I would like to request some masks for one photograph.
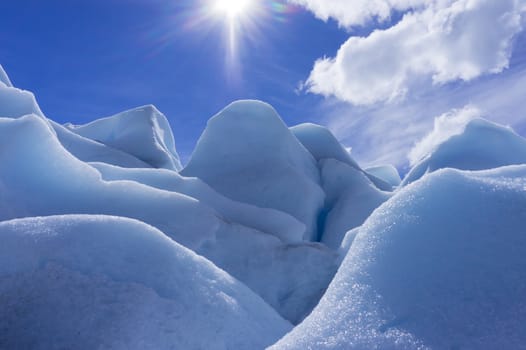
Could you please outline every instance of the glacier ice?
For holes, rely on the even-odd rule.
[[[108,181],[125,180],[133,181],[160,189],[184,194],[196,199],[215,209],[225,219],[276,236],[284,242],[291,243],[301,242],[305,231],[305,225],[286,213],[268,208],[262,208],[247,204],[234,201],[219,194],[198,178],[184,177],[177,173],[172,171],[161,169],[124,168],[103,163],[88,163],[99,171],[103,179]]]
[[[304,123],[289,128],[294,135],[313,156],[318,161],[322,159],[334,159],[347,164],[352,167],[359,169],[361,169],[357,162],[353,159],[347,151],[331,132],[331,131],[322,126],[311,123]]]
[[[402,180],[398,171],[393,165],[382,165],[370,167],[365,169],[366,172],[386,182],[392,186],[395,187],[399,186]]]
[[[155,168],[164,168],[174,170],[181,170],[181,164],[175,148],[175,143],[171,128],[165,116],[152,105],[148,105],[130,110],[105,118],[98,119],[90,123],[80,126],[69,124],[65,125],[68,129],[82,136],[99,142],[116,149],[123,151],[132,155]]]
[[[439,170],[404,188],[374,212],[359,229],[346,257],[327,292],[311,315],[271,349],[364,349],[368,348],[389,349],[513,349],[522,348],[526,340],[524,325],[526,321],[526,237],[524,230],[526,219],[526,165],[479,172],[462,171],[450,169]]]
[[[132,155],[123,151],[108,146],[104,144],[81,136],[71,131],[67,128],[53,121],[49,121],[63,147],[78,159],[87,162],[101,162],[123,167],[132,168],[150,168],[151,166]]]
[[[8,87],[12,87],[13,86],[7,74],[3,68],[1,64],[0,65],[0,83],[2,83],[6,86]]]
[[[364,173],[353,167],[334,159],[324,159],[320,163],[323,188],[326,194],[326,211],[322,236],[320,241],[329,247],[336,250],[340,247],[346,232],[361,225],[371,213],[391,196],[391,193],[380,191],[367,177]]]
[[[256,101],[239,101],[234,102],[208,121],[206,129],[199,140],[189,162],[182,171],[182,175],[199,177],[218,192],[232,199],[262,207],[278,209],[292,215],[306,225],[306,239],[314,241],[317,237],[317,218],[324,202],[324,194],[319,185],[319,174],[315,160],[290,131],[273,108],[267,104]]]
[[[295,322],[301,320],[318,301],[336,270],[336,256],[326,248],[302,243],[300,238],[304,231],[304,225],[288,215],[274,210],[258,208],[234,202],[221,196],[197,179],[182,179],[176,172],[160,169],[125,169],[101,163],[92,165],[80,161],[64,149],[55,135],[42,118],[31,115],[16,119],[0,118],[0,162],[3,166],[0,170],[0,220],[24,217],[65,214],[96,214],[115,215],[138,219],[159,229],[176,241],[211,259],[214,263],[245,283],[275,307],[282,315]],[[291,278],[290,273],[310,269],[310,275]],[[197,196],[199,200],[174,190]],[[254,240],[260,242],[259,246],[253,245]],[[251,227],[237,223],[237,219]],[[264,220],[277,219],[273,223]]]
[[[322,126],[310,123],[305,123],[289,128],[296,137],[318,162],[324,159],[334,159],[346,164],[360,171],[363,171],[356,161],[351,157],[349,153],[344,147],[328,129]],[[364,174],[380,189],[386,191],[391,191],[393,186],[386,181],[369,173]]]
[[[117,217],[65,215],[52,217],[19,219],[0,223],[0,321],[0,348],[5,349],[202,349],[221,349],[262,348],[273,343],[292,327],[253,292],[205,259],[169,239],[161,232],[139,221]]]
[[[61,125],[45,117],[31,93],[14,87],[0,66],[0,348],[112,348],[163,349],[174,348],[261,349],[278,341],[273,348],[403,349],[446,348],[521,348],[526,340],[522,330],[526,315],[523,298],[526,293],[526,239],[522,236],[526,213],[526,164],[526,151],[526,140],[508,129],[480,119],[471,120],[462,132],[445,140],[411,170],[401,185],[398,171],[391,165],[362,169],[327,128],[309,123],[288,128],[270,105],[256,101],[235,101],[210,120],[186,168],[182,170],[168,120],[152,106],[141,107],[80,126]]]
[[[129,181],[104,182],[97,170],[74,157],[64,149],[43,119],[33,115],[29,115],[16,119],[0,118],[0,165],[0,184],[1,190],[0,201],[0,219],[4,220],[21,217],[66,214],[97,214],[116,215],[138,219],[154,226],[187,247],[195,248],[208,239],[213,239],[213,234],[221,222],[213,210],[194,199],[178,193],[159,190]]]
[[[45,118],[34,96],[31,92],[19,89],[0,82],[0,118],[18,118],[25,115],[30,114],[38,115],[40,117]]]
[[[420,178],[427,173],[443,168],[454,168],[466,170],[479,170],[495,168],[501,166],[526,163],[526,140],[509,128],[501,126],[481,118],[476,118],[467,123],[462,133],[451,137],[440,144],[412,168],[403,181],[402,185],[406,185]]]

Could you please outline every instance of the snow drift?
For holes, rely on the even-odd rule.
[[[336,256],[325,247],[300,243],[299,239],[304,231],[304,226],[286,214],[236,203],[221,196],[198,180],[182,179],[173,171],[149,169],[124,169],[102,164],[95,165],[109,178],[113,177],[119,181],[104,181],[98,170],[74,157],[63,148],[55,135],[42,118],[30,115],[16,119],[0,119],[0,180],[0,220],[24,217],[66,214],[95,214],[114,215],[138,219],[161,230],[172,239],[209,258],[217,265],[244,282],[292,322],[299,322],[316,305],[336,270]],[[176,191],[198,196],[200,201]],[[137,182],[156,184],[157,188]],[[230,220],[238,219],[249,226]],[[310,271],[306,276],[300,271]],[[212,206],[217,206],[219,210],[214,210]],[[265,220],[276,219],[272,223]]]
[[[462,133],[445,140],[415,166],[401,185],[398,172],[390,165],[362,170],[327,128],[307,123],[289,129],[270,105],[255,101],[234,102],[210,120],[187,167],[182,171],[167,118],[150,105],[78,126],[63,126],[45,118],[32,93],[15,88],[0,66],[0,348],[120,348],[155,349],[176,348],[261,349],[274,343],[297,323],[301,324],[272,347],[305,349],[521,348],[526,341],[522,326],[526,321],[526,235],[526,165],[508,165],[526,163],[526,141],[510,130],[483,120],[472,120]]]
[[[324,195],[319,185],[320,181],[315,159],[292,134],[272,107],[264,103],[256,101],[237,101],[210,119],[204,132],[198,142],[189,162],[181,173],[186,176],[194,176],[200,178],[220,193],[232,199],[266,208],[274,208],[290,214],[305,224],[307,228],[305,238],[313,241],[318,237],[317,226],[317,218],[324,201]]]
[[[468,170],[481,170],[494,168],[507,165],[522,164],[526,163],[526,140],[514,132],[510,128],[504,127],[483,119],[478,118],[470,121],[465,127],[463,132],[458,135],[454,135],[437,146],[433,151],[414,166],[404,179],[402,185],[406,185],[420,178],[425,174],[446,167]]]
[[[522,348],[526,341],[523,325],[526,321],[526,235],[524,229],[526,218],[526,166],[516,166],[481,172],[464,172],[450,169],[438,171],[405,188],[374,212],[358,232],[343,263],[325,295],[311,315],[276,345],[272,349],[341,349],[421,349],[425,348],[440,349],[464,348],[473,349],[511,349]]]
[[[0,117],[9,118],[17,118],[29,114],[33,114],[43,118],[44,116],[37,103],[34,95],[30,92],[13,87],[10,83],[9,79],[3,70],[0,69]]]
[[[8,87],[12,87],[13,86],[8,76],[2,66],[1,64],[0,67],[0,83],[2,83]]]
[[[0,162],[2,166],[0,170],[0,219],[5,220],[21,217],[66,214],[100,214],[124,216],[138,219],[154,226],[187,247],[196,248],[204,241],[212,239],[215,231],[221,223],[214,211],[196,200],[178,193],[162,191],[131,182],[120,181],[104,182],[97,171],[74,157],[64,149],[43,119],[33,115],[14,119],[0,118]]]
[[[169,239],[161,232],[138,221],[116,217],[68,215],[42,218],[19,219],[0,223],[0,311],[0,348],[7,349],[110,349],[223,349],[262,348],[273,343],[292,327],[257,296],[242,284],[207,261]]]
[[[372,175],[386,182],[392,186],[395,187],[399,186],[401,182],[401,178],[399,173],[397,169],[392,165],[381,165],[379,166],[375,166],[364,169],[368,174]]]
[[[322,126],[310,123],[305,123],[289,128],[294,135],[312,155],[318,162],[324,159],[333,159],[346,164],[353,168],[354,168],[361,172],[363,171],[356,161],[351,157],[349,153],[330,131],[326,128]],[[391,191],[392,187],[389,183],[380,178],[376,177],[374,174],[364,173],[379,189],[386,191]]]
[[[326,212],[323,221],[323,233],[321,237],[321,242],[333,249],[337,250],[341,244],[346,232],[361,225],[373,211],[390,197],[390,193],[380,191],[367,177],[364,173],[355,168],[334,159],[324,159],[320,163],[323,188],[326,194]]]
[[[77,126],[68,123],[66,127],[79,135],[99,142],[132,155],[153,167],[158,168],[164,168],[174,170],[181,170],[180,160],[175,148],[175,143],[172,131],[165,116],[152,105],[148,105],[120,113],[110,117],[98,119],[85,125]]]

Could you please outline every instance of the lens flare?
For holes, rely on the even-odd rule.
[[[226,15],[231,21],[249,11],[252,4],[253,0],[215,0],[214,9],[217,13],[221,15]]]

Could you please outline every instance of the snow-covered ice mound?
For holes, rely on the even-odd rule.
[[[322,159],[334,159],[347,164],[355,168],[360,169],[360,167],[336,138],[331,131],[324,127],[316,124],[308,123],[304,123],[289,128],[294,135],[313,156],[318,161]]]
[[[406,185],[417,180],[427,173],[446,167],[468,170],[481,170],[516,164],[526,164],[526,140],[509,128],[478,118],[469,122],[462,133],[451,137],[436,147],[433,151],[414,166],[404,179],[402,185]]]
[[[201,180],[197,178],[184,177],[175,172],[163,169],[146,169],[138,168],[134,169],[124,168],[102,163],[89,163],[101,173],[103,179],[108,181],[123,180],[135,181],[156,188],[176,192],[195,198],[213,208],[226,220],[244,225],[275,236],[288,243],[301,242],[305,231],[305,225],[286,213],[268,208],[262,208],[232,200],[219,194]]]
[[[386,182],[392,186],[395,187],[399,186],[402,180],[398,171],[393,165],[382,165],[370,167],[365,169],[366,172]]]
[[[44,120],[36,116],[30,115],[16,119],[0,118],[0,184],[0,221],[20,217],[65,214],[96,214],[115,215],[135,218],[157,227],[180,243],[190,248],[195,248],[208,239],[213,239],[214,232],[221,223],[214,211],[196,200],[178,193],[159,190],[133,182],[118,181],[108,182],[103,181],[98,171],[74,157],[64,149]]]
[[[428,347],[434,349],[522,349],[526,343],[524,328],[526,321],[526,234],[526,166],[512,166],[484,172],[472,172],[449,169],[438,171],[403,189],[373,213],[360,229],[343,263],[320,304],[306,320],[281,340],[273,349],[422,349]]]
[[[29,114],[34,114],[43,118],[44,116],[38,105],[34,96],[31,92],[23,90],[13,87],[7,75],[0,65],[0,118],[17,118]]]
[[[371,213],[391,196],[391,193],[380,191],[360,170],[334,159],[325,159],[320,162],[321,173],[323,188],[326,194],[326,211],[324,219],[323,233],[320,241],[335,250],[339,248],[347,231],[362,225]]]
[[[12,87],[13,86],[7,74],[3,68],[1,64],[0,65],[0,83],[2,83],[8,87]]]
[[[218,194],[197,178],[185,178],[174,172],[160,169],[126,169],[99,163],[92,163],[101,173],[104,180],[119,180],[126,179],[169,191],[174,191],[188,195],[214,208],[231,224],[222,226],[216,233],[214,239],[195,249],[198,253],[210,259],[217,265],[245,283],[287,319],[294,323],[301,321],[319,301],[337,269],[337,256],[321,244],[300,243],[305,226],[287,214],[273,209],[261,208],[233,201]]]
[[[208,261],[174,242],[152,227],[134,220],[100,216],[55,216],[56,217],[20,219],[0,223],[0,348],[5,349],[261,349],[273,343],[292,327],[250,290]]]
[[[173,171],[149,169],[140,170],[121,169],[98,163],[106,177],[124,178],[129,181],[104,181],[96,169],[74,157],[65,150],[42,118],[30,115],[17,119],[0,119],[0,221],[22,217],[67,214],[96,214],[113,215],[134,218],[154,226],[176,241],[208,257],[217,265],[244,282],[290,320],[298,321],[308,313],[320,298],[336,270],[336,257],[326,248],[301,243],[296,250],[287,242],[299,241],[304,229],[303,225],[287,215],[276,211],[264,210],[236,203],[218,195],[199,181],[183,180]],[[178,190],[201,197],[201,202],[186,195],[165,189]],[[161,188],[157,188],[130,180],[138,180]],[[249,227],[231,220],[237,220],[246,223]],[[216,211],[211,206],[224,206]],[[264,222],[275,218],[276,222]],[[254,228],[270,231],[265,233]],[[302,271],[310,271],[306,276]]]
[[[210,120],[194,151],[188,164],[182,171],[182,175],[199,177],[220,193],[235,200],[267,208],[274,208],[293,215],[307,226],[306,239],[311,240],[317,238],[317,218],[324,201],[324,195],[319,185],[319,174],[315,160],[294,136],[283,122],[277,113],[270,105],[256,101],[239,101],[231,104]]]
[[[337,254],[320,243],[308,243],[284,244],[275,237],[256,231],[251,231],[234,225],[229,227],[222,226],[216,234],[217,240],[205,242],[196,252],[206,257],[247,285],[278,311],[285,318],[294,324],[298,323],[308,315],[321,298],[337,270],[339,260]]]
[[[351,157],[349,153],[330,131],[326,128],[322,126],[310,123],[304,123],[290,128],[291,131],[302,144],[313,156],[318,162],[324,159],[334,159],[360,171],[363,171],[356,161]],[[392,187],[389,183],[382,179],[372,174],[366,173],[364,174],[380,189],[386,191],[391,191]]]
[[[173,134],[166,117],[153,106],[148,105],[120,113],[110,117],[99,119],[87,124],[79,126],[75,126],[70,124],[66,125],[70,130],[82,136],[102,143],[113,148],[123,151],[130,154],[155,168],[164,168],[174,170],[181,170],[180,160],[176,151]]]
[[[149,168],[152,166],[127,153],[88,138],[83,137],[73,132],[67,128],[53,121],[49,120],[50,125],[52,126],[61,144],[73,155],[80,160],[87,162],[102,162],[118,166],[130,168]]]

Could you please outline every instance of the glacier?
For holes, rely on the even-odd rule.
[[[438,143],[402,177],[393,165],[361,167],[328,128],[310,123],[288,127],[273,107],[261,101],[245,100],[233,102],[210,119],[186,165],[181,162],[168,118],[151,104],[82,124],[59,124],[42,112],[33,93],[16,88],[0,65],[0,348],[46,349],[348,349],[449,349],[521,348],[526,341],[524,334],[526,283],[526,140],[509,128],[480,118],[469,121],[460,132]]]
[[[219,349],[256,347],[261,348],[271,344],[291,328],[272,308],[245,286],[205,259],[178,244],[156,229],[136,220],[108,216],[66,215],[11,220],[0,223],[0,260],[2,267],[0,273],[0,308],[2,315],[0,322],[0,348],[7,349],[135,348],[140,349],[209,348]]]
[[[526,219],[526,165],[476,172],[447,169],[439,170],[406,187],[376,210],[354,234],[354,239],[339,270],[319,305],[305,321],[277,343],[272,349],[464,349],[522,349],[526,341],[523,325],[526,320],[526,236],[524,230]]]

